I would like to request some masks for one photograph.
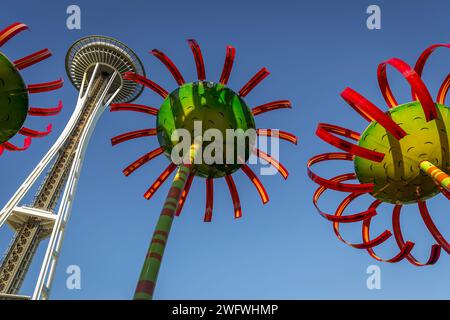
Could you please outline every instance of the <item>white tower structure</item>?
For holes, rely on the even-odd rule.
[[[79,91],[78,100],[73,114],[59,138],[0,212],[0,228],[6,222],[16,233],[2,261],[0,268],[0,298],[9,299],[48,299],[51,286],[67,223],[69,218],[84,157],[91,135],[100,116],[110,103],[125,103],[133,101],[141,94],[143,87],[135,82],[122,79],[122,74],[129,72],[145,75],[142,63],[132,50],[122,43],[114,39],[102,36],[89,36],[74,43],[68,51],[66,58],[66,68],[68,76],[72,83]],[[19,290],[40,242],[49,237],[49,241],[32,297],[19,295]],[[36,183],[41,183],[39,188],[31,205],[22,205],[21,201]],[[43,180],[39,179],[47,168],[47,173]]]

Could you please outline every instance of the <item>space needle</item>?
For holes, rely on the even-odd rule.
[[[130,72],[146,75],[141,62],[134,52],[124,44],[112,38],[101,36],[88,36],[77,41],[69,49],[66,56],[66,69],[68,77],[79,93],[75,109],[70,119],[61,135],[0,212],[0,228],[5,222],[16,233],[0,265],[0,299],[48,299],[54,274],[71,210],[82,165],[89,141],[99,117],[111,103],[129,103],[138,97],[143,89],[141,84],[122,78],[123,73]],[[45,238],[50,238],[32,296],[20,295],[20,288],[39,245]],[[26,205],[21,203],[31,188],[39,183],[38,190],[31,205]]]

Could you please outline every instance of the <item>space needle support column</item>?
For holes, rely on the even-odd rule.
[[[43,212],[51,213],[58,202],[60,193],[67,180],[74,161],[74,152],[85,141],[80,141],[80,138],[87,128],[87,125],[98,110],[94,110],[100,94],[100,99],[104,100],[103,92],[107,93],[104,83],[106,78],[106,74],[99,75],[99,65],[94,66],[94,74],[99,76],[92,77],[85,95],[79,99],[79,108],[83,111],[80,117],[76,113],[72,116],[74,125],[65,139],[59,150],[55,160],[47,174],[36,195],[32,205],[28,207],[31,210],[39,210]],[[17,294],[23,281],[40,242],[50,234],[53,227],[45,226],[45,222],[33,216],[23,218],[23,223],[18,225],[16,238],[8,250],[5,258],[0,268],[0,292],[7,294]],[[59,216],[54,216],[53,222],[57,220]]]
[[[174,217],[176,212],[183,189],[190,174],[193,174],[192,170],[194,161],[200,149],[201,143],[195,141],[190,150],[189,161],[180,165],[175,176],[165,201],[156,226],[152,238],[141,272],[134,296],[134,300],[152,300],[162,260],[173,222]]]
[[[54,228],[53,228],[44,258],[36,287],[32,297],[33,300],[42,299],[47,299],[49,294],[49,289],[51,286],[56,265],[65,232],[65,226],[70,214],[85,152],[91,135],[96,123],[104,108],[110,104],[120,89],[118,89],[105,101],[108,92],[115,78],[118,75],[116,71],[109,79],[99,76],[98,65],[91,76],[93,86],[88,86],[85,96],[92,96],[93,100],[86,102],[91,104],[92,112],[95,115],[89,119],[81,136],[80,141],[74,155],[73,164],[71,168],[62,198]]]

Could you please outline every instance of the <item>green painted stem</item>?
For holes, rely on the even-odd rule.
[[[188,161],[180,165],[167,196],[157,224],[149,247],[135,292],[134,300],[152,300],[154,290],[156,285],[157,279],[163,256],[180,198],[188,177],[192,173],[194,161],[199,153],[201,144],[201,140],[195,138],[190,150],[188,157]]]
[[[182,165],[179,168],[170,188],[162,210],[152,238],[148,251],[140,276],[135,293],[134,298],[136,300],[152,300],[153,294],[162,260],[175,214],[182,191],[190,173],[190,165]]]

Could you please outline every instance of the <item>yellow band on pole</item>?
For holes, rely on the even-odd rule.
[[[420,166],[421,170],[428,175],[435,181],[438,183],[447,190],[450,191],[450,176],[428,161],[421,161]]]

